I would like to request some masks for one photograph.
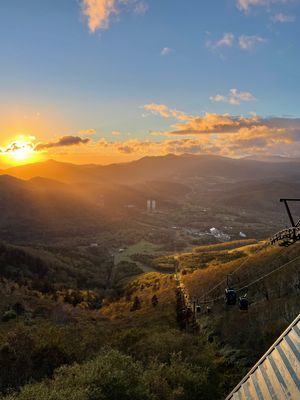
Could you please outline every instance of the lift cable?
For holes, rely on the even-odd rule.
[[[255,280],[249,284],[242,287],[236,290],[238,292],[247,288],[262,280],[267,277],[280,270],[296,261],[300,259],[300,255],[280,266],[274,270],[270,272]]]
[[[238,289],[236,289],[236,292],[239,292],[248,288],[257,283],[265,278],[282,269],[296,261],[300,259],[300,255],[293,259],[279,266],[279,267],[257,279],[256,279],[248,284]],[[224,299],[224,297],[223,295],[216,298],[198,303],[199,304],[209,304],[215,302],[219,300]]]
[[[222,280],[215,286],[203,295],[201,296],[200,300],[205,298],[205,297],[223,284],[227,282],[227,278],[225,278]],[[244,267],[251,258],[251,257],[247,256],[245,260],[243,260],[241,264],[232,272],[231,271],[230,275],[234,275],[236,273],[243,267]],[[266,243],[260,250],[264,248],[264,246],[267,250],[270,246],[270,244],[268,243]]]

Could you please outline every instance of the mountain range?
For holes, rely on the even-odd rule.
[[[227,225],[228,215],[234,216],[237,231],[247,222],[252,233],[262,229],[262,235],[267,234],[276,229],[285,221],[282,206],[278,201],[280,197],[297,197],[300,192],[300,160],[261,161],[248,159],[233,159],[224,157],[204,155],[200,156],[188,155],[176,156],[171,154],[166,156],[148,157],[128,163],[114,164],[106,166],[96,165],[78,165],[58,162],[53,160],[15,167],[0,171],[0,236],[5,237],[43,235],[46,231],[56,235],[93,235],[97,232],[112,228],[113,224],[132,226],[134,219],[129,209],[136,210],[135,216],[145,211],[147,199],[156,199],[160,211],[166,213],[155,223],[161,226],[179,224],[186,226],[197,220],[197,226],[204,227],[211,222]],[[210,209],[210,215],[200,217],[198,207]],[[195,208],[193,212],[186,212],[189,207]],[[144,223],[148,216],[141,216]]]
[[[59,181],[66,183],[78,183],[85,182],[89,183],[102,182],[132,184],[139,182],[158,180],[182,180],[194,177],[201,177],[208,178],[221,177],[229,179],[242,180],[253,180],[267,178],[283,178],[287,176],[293,177],[294,176],[300,177],[299,167],[300,165],[300,160],[280,161],[276,158],[273,162],[248,159],[235,159],[224,157],[209,155],[184,155],[178,156],[170,154],[165,156],[149,157],[145,157],[138,160],[127,163],[113,164],[105,166],[91,164],[89,165],[78,165],[67,163],[58,162],[54,160],[14,167],[12,167],[1,172],[22,179],[30,179],[36,177],[42,177]]]

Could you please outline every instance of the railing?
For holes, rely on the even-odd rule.
[[[270,243],[273,244],[280,242],[280,244],[285,245],[283,246],[288,246],[300,240],[300,227],[291,227],[280,231],[270,238]]]

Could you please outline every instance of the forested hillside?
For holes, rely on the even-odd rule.
[[[5,278],[1,279],[2,316],[0,339],[1,388],[4,399],[31,400],[64,400],[67,396],[73,399],[111,399],[115,398],[134,399],[146,398],[171,400],[176,399],[222,399],[297,314],[300,294],[299,269],[300,250],[298,245],[285,249],[269,246],[265,243],[248,240],[194,248],[190,253],[172,254],[178,265],[182,281],[190,297],[201,304],[201,311],[197,313],[198,331],[181,331],[176,312],[176,280],[174,274],[148,273],[121,280],[112,298],[94,304],[101,291],[101,284],[95,284],[97,273],[85,259],[78,260],[76,254],[68,253],[69,280],[64,279],[66,255],[53,256],[47,251],[38,252],[33,249],[23,249],[2,245],[1,267]],[[231,283],[237,289],[248,286],[249,312],[240,312],[237,306],[225,306],[223,297],[227,273],[231,273]],[[35,269],[40,270],[52,281],[53,288],[45,291],[43,287],[32,287],[39,274]],[[83,282],[75,264],[80,262],[80,271],[89,271],[90,277]],[[10,394],[8,392],[20,389],[20,393]],[[53,271],[57,271],[57,277],[53,279]],[[211,308],[207,314],[207,304]]]

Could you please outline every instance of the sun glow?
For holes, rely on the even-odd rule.
[[[2,154],[5,158],[6,162],[9,164],[17,165],[34,161],[36,161],[37,155],[34,149],[34,146],[31,141],[26,138],[21,138],[16,140],[8,144],[4,149],[2,147]]]

